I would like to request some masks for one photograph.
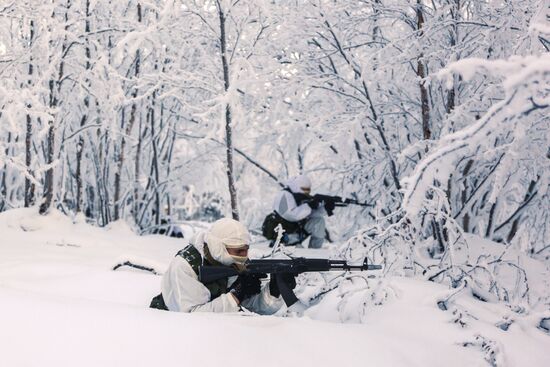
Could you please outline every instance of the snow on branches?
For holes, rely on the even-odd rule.
[[[454,133],[442,137],[429,153],[416,167],[412,175],[405,179],[406,188],[404,192],[403,208],[411,218],[417,216],[436,196],[433,190],[445,185],[462,159],[476,157],[500,156],[502,160],[492,179],[492,191],[488,202],[494,204],[506,186],[519,190],[526,178],[535,182],[536,190],[532,188],[528,191],[526,201],[537,195],[543,198],[547,193],[550,177],[549,173],[550,161],[547,156],[550,137],[548,112],[550,104],[550,55],[544,54],[539,56],[513,57],[507,60],[498,60],[466,59],[455,63],[438,73],[439,77],[451,83],[453,74],[458,74],[468,81],[479,73],[500,78],[505,92],[505,97],[490,108],[484,116],[474,123]],[[512,178],[509,172],[519,172]]]
[[[437,73],[437,77],[451,86],[457,74],[466,84],[476,78],[492,78],[498,81],[503,95],[485,114],[468,126],[430,142],[429,149],[410,175],[404,179],[403,201],[401,209],[388,216],[379,219],[376,225],[358,232],[356,236],[340,249],[339,256],[355,260],[367,257],[374,262],[385,264],[385,273],[409,276],[416,275],[428,280],[446,283],[454,290],[450,294],[466,292],[485,302],[502,302],[516,308],[524,304],[532,306],[548,303],[548,290],[535,279],[534,268],[541,272],[541,264],[529,258],[544,246],[550,226],[548,218],[548,188],[550,184],[550,161],[548,151],[550,144],[550,54],[523,57],[512,57],[506,60],[465,59],[454,63]],[[470,187],[466,183],[475,163],[482,168]],[[472,236],[464,232],[473,232],[501,243],[501,245]],[[468,222],[477,215],[476,221]]]

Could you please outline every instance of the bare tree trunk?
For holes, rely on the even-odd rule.
[[[428,91],[425,84],[426,70],[423,60],[423,51],[418,55],[417,62],[417,75],[420,79],[419,83],[421,106],[423,139],[427,140],[431,139],[430,118],[430,111]],[[446,241],[444,241],[444,236],[441,228],[444,227],[444,220],[436,221],[436,219],[432,219],[432,227],[436,241],[437,239],[437,246],[434,250],[434,255],[439,255],[444,252],[446,245]],[[417,0],[416,10],[418,37],[422,37],[423,33],[422,29],[425,22],[422,7],[421,0]],[[425,150],[427,153],[428,147],[426,144]]]
[[[160,195],[158,190],[158,186],[160,177],[159,172],[159,165],[158,146],[155,127],[155,106],[156,92],[153,92],[152,101],[152,106],[150,110],[151,131],[153,154],[152,161],[152,165],[154,181],[154,185],[152,186],[155,192],[155,225],[160,225],[161,214],[160,211],[161,210]]]
[[[82,154],[84,146],[84,138],[80,136],[77,144],[76,159],[76,170],[75,174],[76,184],[76,212],[79,213],[82,209],[82,177],[81,172]],[[85,22],[86,46],[85,50],[86,58],[86,72],[90,71],[91,65],[90,60],[91,56],[91,52],[89,44],[89,40],[87,36],[90,32],[90,0],[86,0],[86,7],[85,12],[86,18]],[[84,109],[80,124],[82,128],[87,122],[89,110],[90,98],[89,94],[87,94],[84,99]],[[90,82],[87,79],[88,87]]]
[[[232,121],[231,109],[229,103],[226,103],[225,108],[226,148],[228,185],[231,203],[232,216],[234,220],[239,220],[237,191],[235,185],[234,179],[233,158],[232,127],[231,125]],[[230,86],[228,61],[227,60],[226,49],[225,16],[224,10],[222,8],[219,0],[216,1],[218,11],[220,26],[220,36],[221,60],[223,69],[224,87],[225,92],[227,92]]]
[[[461,0],[454,0],[454,4],[451,8],[452,25],[452,29],[450,37],[450,45],[453,49],[459,41],[459,22],[461,7]],[[453,85],[447,93],[446,109],[446,113],[449,114],[453,111],[456,105],[456,94],[457,82],[458,76],[453,75]],[[457,61],[459,57],[457,50],[454,53],[454,59],[451,61]]]
[[[7,200],[7,173],[8,175],[7,167],[7,163],[4,163],[3,169],[1,171],[2,175],[2,179],[0,181],[0,212],[2,212],[6,206]],[[7,138],[7,142],[5,151],[5,155],[8,156],[9,154],[9,146],[11,142],[12,137],[11,132],[8,132]],[[0,118],[2,114],[0,110]]]
[[[28,175],[32,175],[31,165],[32,159],[31,151],[32,147],[32,119],[29,113],[26,114],[26,126],[25,149],[25,162]],[[32,46],[34,39],[34,21],[30,20],[29,53],[30,57],[29,61],[27,86],[32,87],[33,64],[32,51]],[[32,184],[28,176],[25,179],[24,206],[27,207],[33,205],[34,197],[34,184]],[[27,105],[27,109],[31,110],[32,106],[29,102]]]
[[[48,213],[52,203],[54,186],[54,170],[53,166],[55,145],[55,119],[51,116],[48,121],[48,132],[47,136],[45,160],[46,164],[50,165],[45,174],[43,199],[38,212],[43,215]],[[64,40],[61,53],[62,57],[60,62],[57,81],[53,79],[50,79],[49,84],[50,95],[49,102],[49,106],[52,110],[56,108],[58,104],[57,94],[59,93],[61,82],[64,75],[64,57],[66,49],[66,45]],[[65,31],[68,27],[68,12],[71,5],[70,0],[67,0],[65,19]],[[54,17],[55,13],[51,16]]]
[[[103,219],[104,226],[112,221],[111,209],[110,204],[110,193],[108,185],[109,180],[109,170],[110,164],[104,164],[102,172],[103,178],[101,181],[101,185],[100,189],[103,194],[101,198],[102,198],[101,206],[100,207]]]
[[[26,116],[26,126],[25,149],[25,162],[27,169],[27,174],[32,175],[31,165],[32,159],[31,148],[32,150],[32,121],[31,117],[28,113]],[[33,205],[34,199],[34,185],[27,176],[25,179],[25,183],[24,206],[29,207]],[[32,106],[27,105],[28,109]]]
[[[166,169],[166,177],[170,177],[171,171],[171,166],[173,154],[176,138],[176,133],[175,129],[171,129],[172,131],[170,134],[167,153],[164,158]],[[167,200],[168,212],[167,214],[171,216],[172,214],[172,204],[170,195],[168,193],[166,200]],[[161,106],[161,117],[163,109]],[[176,123],[180,119],[176,118]],[[162,116],[161,119],[162,121]]]
[[[52,203],[54,187],[54,169],[53,164],[54,158],[56,131],[56,121],[57,115],[54,119],[53,115],[48,121],[48,129],[45,159],[46,162],[49,166],[45,174],[43,200],[39,208],[39,213],[43,215],[48,213]],[[62,45],[61,56],[57,80],[50,79],[49,84],[50,93],[49,106],[52,110],[58,107],[59,102],[58,97],[60,95],[62,82],[64,77],[64,69],[65,65],[64,60],[66,56],[67,46],[67,39],[66,35]],[[68,18],[68,14],[71,7],[71,0],[67,0],[66,2],[64,19],[65,31],[68,31],[69,25]],[[56,16],[52,13],[52,17]]]
[[[114,211],[113,218],[116,222],[120,217],[120,192],[121,178],[123,166],[124,158],[125,138],[126,137],[122,136],[120,146],[118,152],[115,151],[115,160],[117,164],[117,169],[115,173],[114,180],[114,194],[113,198],[114,202]],[[124,129],[125,115],[124,106],[121,112],[121,129]]]
[[[469,159],[464,168],[462,173],[463,181],[463,187],[461,193],[461,205],[463,208],[466,206],[468,197],[467,198],[468,190],[468,184],[467,177],[473,165],[474,161],[475,160]],[[469,212],[466,212],[463,217],[462,223],[463,229],[466,233],[470,231],[470,217]]]
[[[109,202],[109,190],[107,186],[109,175],[110,161],[106,158],[110,157],[109,150],[111,146],[109,136],[109,131],[106,131],[99,139],[100,165],[101,168],[98,172],[98,182],[97,184],[100,201],[99,206],[102,218],[102,224],[107,225],[111,220],[111,214]]]
[[[510,222],[511,224],[510,230],[505,238],[508,243],[515,237],[523,213],[526,209],[531,201],[536,196],[538,192],[536,189],[540,176],[538,176],[536,181],[532,180],[528,187],[523,201],[513,213],[505,220],[499,225],[495,227],[494,233],[495,233],[506,227]]]
[[[300,146],[301,145],[298,145],[297,152],[297,157],[299,173],[303,173],[304,168],[303,157],[304,152],[302,150]]]
[[[374,42],[378,42],[381,37],[381,32],[379,24],[380,8],[378,8],[382,5],[380,0],[374,0],[373,3],[373,34],[372,38]]]
[[[423,53],[420,53],[417,60],[417,76],[421,79],[419,83],[420,91],[421,102],[422,116],[422,124],[423,136],[424,140],[428,140],[431,138],[430,121],[430,113],[429,98],[427,89],[425,85],[426,72],[424,63],[423,62]],[[417,16],[417,28],[419,32],[418,34],[420,38],[423,34],[422,29],[425,22],[423,13],[422,8],[421,0],[417,0],[416,12]]]
[[[117,170],[115,174],[114,193],[114,220],[120,219],[121,215],[120,207],[121,207],[120,199],[121,179],[124,165],[126,141],[125,136],[129,136],[132,130],[136,117],[137,107],[135,101],[132,105],[129,120],[125,130],[125,135],[122,136],[118,155],[117,166]],[[140,70],[141,56],[140,49],[137,49],[135,59],[135,72],[134,76],[137,78],[139,74]],[[142,22],[142,12],[141,3],[138,2],[137,7],[138,22]],[[124,129],[124,118],[125,114],[123,110],[122,114],[121,129]],[[135,87],[132,95],[133,99],[137,97],[138,90]]]
[[[53,184],[54,186],[53,167],[54,154],[55,142],[55,128],[54,119],[50,118],[48,121],[48,131],[46,145],[46,154],[45,158],[46,164],[50,165],[45,174],[43,199],[38,212],[43,215],[48,213],[49,209],[50,209],[53,197]],[[57,106],[57,99],[55,96],[55,82],[53,79],[49,81],[50,95],[49,107],[53,109]],[[60,75],[62,75],[62,67],[60,67]]]
[[[136,149],[134,163],[134,170],[135,174],[134,178],[133,195],[133,212],[135,223],[140,223],[139,215],[140,209],[139,186],[139,181],[141,161],[141,157],[142,139],[143,141],[142,132],[142,122],[141,115],[139,119],[138,130],[138,143]]]

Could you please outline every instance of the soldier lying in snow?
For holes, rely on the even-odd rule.
[[[208,283],[202,283],[198,277],[200,265],[220,265],[242,267],[248,257],[248,251],[250,239],[248,231],[241,223],[229,218],[224,218],[215,222],[209,231],[199,233],[190,244],[179,252],[172,261],[162,279],[162,293],[153,298],[150,307],[172,311],[187,312],[203,311],[210,312],[236,312],[240,310],[241,305],[254,312],[262,314],[273,314],[282,307],[284,303],[280,295],[277,284],[274,279],[262,287],[260,279],[247,275],[241,275]],[[287,275],[284,280],[292,290],[297,286],[293,275]]]

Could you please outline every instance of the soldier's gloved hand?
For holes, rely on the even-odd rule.
[[[280,295],[280,291],[277,282],[276,277],[272,274],[270,279],[269,286],[270,294],[274,297],[279,297]],[[282,274],[282,280],[289,288],[293,290],[296,286],[296,282],[295,277],[293,274],[289,273],[286,273]]]
[[[239,275],[235,281],[230,288],[230,292],[238,299],[239,303],[252,296],[261,292],[261,282],[259,278],[254,276],[248,275]]]
[[[320,202],[317,198],[313,197],[311,200],[307,201],[307,205],[311,207],[310,208],[314,210],[318,208],[320,203]]]

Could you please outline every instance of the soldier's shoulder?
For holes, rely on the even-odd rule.
[[[189,245],[179,251],[176,256],[183,258],[192,268],[194,272],[198,275],[199,271],[199,268],[202,264],[202,256],[198,250],[193,244],[189,244]]]

